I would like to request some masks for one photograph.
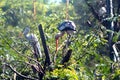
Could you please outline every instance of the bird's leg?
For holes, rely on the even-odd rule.
[[[58,49],[59,38],[63,36],[65,33],[64,31],[63,31],[59,33],[55,36],[56,44],[56,48],[54,57],[54,61],[53,62],[57,61],[56,60],[57,52],[59,48],[60,50],[61,45]]]

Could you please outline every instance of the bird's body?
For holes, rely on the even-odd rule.
[[[65,21],[61,23],[58,27],[58,30],[61,31],[69,31],[67,30],[75,31],[76,26],[75,26],[74,22],[69,20],[65,20]]]
[[[30,30],[30,28],[28,27],[26,27],[23,32],[23,33],[25,37],[29,42],[32,47],[33,47],[34,53],[37,58],[40,57],[42,57],[41,49],[40,48],[40,44],[36,35],[32,33],[29,34]]]
[[[107,17],[106,16],[107,11],[105,7],[104,6],[100,8],[99,11],[99,16],[103,18]]]
[[[58,27],[58,29],[60,32],[56,34],[55,38],[56,40],[56,50],[57,52],[58,42],[59,37],[62,37],[66,32],[69,36],[70,35],[76,31],[76,26],[73,21],[67,20],[63,21]]]

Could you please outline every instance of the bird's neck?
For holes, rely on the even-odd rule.
[[[56,39],[60,39],[58,38],[63,36],[65,32],[62,32],[58,33],[55,37]]]

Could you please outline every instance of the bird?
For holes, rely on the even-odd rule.
[[[35,57],[37,58],[42,57],[41,48],[40,49],[40,44],[36,35],[32,33],[28,33],[30,32],[30,27],[28,26],[24,28],[22,34],[23,32],[23,34],[25,37],[29,42],[33,49]]]
[[[58,49],[58,41],[60,37],[62,37],[66,32],[68,36],[69,35],[72,35],[76,30],[76,26],[74,22],[70,20],[64,20],[63,22],[59,24],[57,28],[60,32],[55,35],[56,45],[56,52]]]
[[[107,13],[106,6],[105,8],[104,6],[100,8],[98,12],[100,13],[98,13],[100,17],[105,18]]]

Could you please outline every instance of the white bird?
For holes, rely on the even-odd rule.
[[[65,32],[69,35],[73,34],[76,30],[76,26],[74,22],[69,20],[66,20],[62,22],[58,27],[58,29],[60,32],[55,35],[56,43],[56,52],[57,50],[59,37],[62,37],[65,33]]]
[[[105,18],[105,16],[107,12],[106,8],[105,7],[101,7],[99,10],[99,16]]]
[[[30,30],[30,27],[25,27],[23,31],[23,33],[25,37],[29,42],[32,47],[33,47],[33,52],[34,50],[35,57],[40,58],[38,57],[42,57],[41,48],[40,49],[40,44],[36,35],[32,33],[29,34]]]

